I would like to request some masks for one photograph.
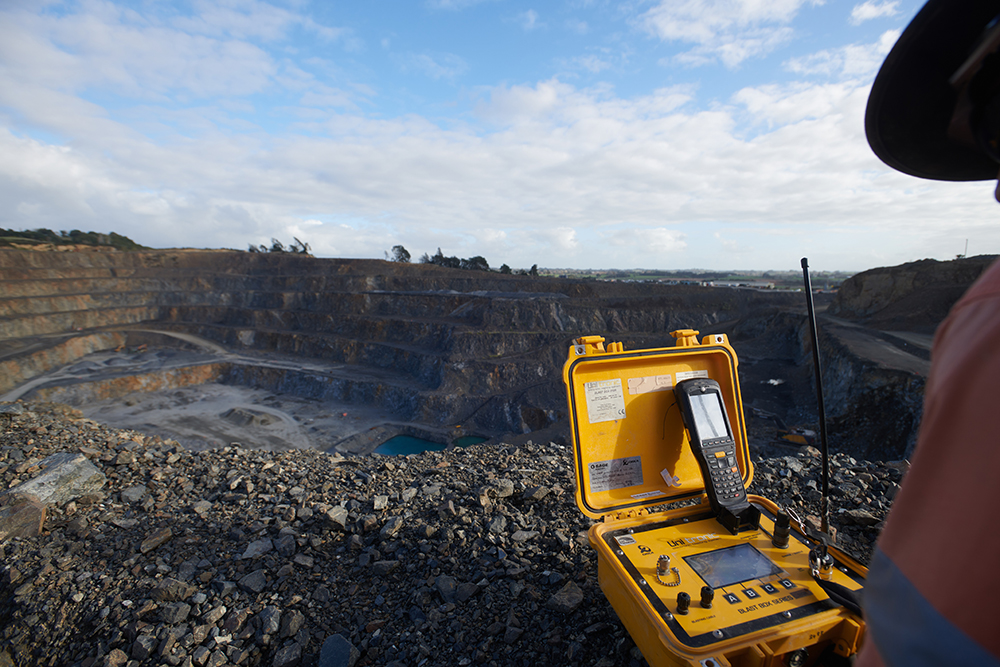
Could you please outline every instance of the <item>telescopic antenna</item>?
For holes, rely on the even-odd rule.
[[[811,333],[812,348],[820,429],[820,438],[822,461],[822,490],[820,510],[821,517],[821,531],[825,534],[829,534],[828,509],[829,485],[829,455],[826,424],[826,419],[823,396],[823,385],[820,361],[817,323],[814,308],[807,258],[802,258],[801,263],[804,279]]]

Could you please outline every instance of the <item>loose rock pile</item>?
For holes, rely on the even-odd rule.
[[[0,505],[26,507],[22,485],[45,474],[46,458],[59,453],[82,454],[106,481],[98,490],[84,484],[74,499],[44,504],[40,536],[7,538],[0,546],[0,665],[218,666],[223,665],[533,665],[544,664],[641,665],[645,662],[598,588],[596,555],[587,544],[589,521],[575,507],[570,449],[556,444],[465,448],[406,457],[337,458],[316,451],[264,452],[234,446],[203,452],[186,451],[175,442],[110,428],[82,418],[63,406],[33,404],[0,417]],[[902,468],[845,459],[835,478],[832,517],[847,548],[866,558],[901,476]],[[753,490],[810,515],[818,509],[818,460],[807,451],[759,461]]]

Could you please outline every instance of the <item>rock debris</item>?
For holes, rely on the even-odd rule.
[[[597,585],[597,557],[585,534],[592,522],[576,509],[570,448],[556,444],[478,446],[403,457],[336,457],[312,450],[273,452],[234,447],[189,452],[175,442],[102,425],[65,406],[37,403],[6,411],[0,425],[0,505],[35,517],[0,539],[0,665],[140,666],[307,665],[334,667],[360,665],[646,665]],[[882,464],[835,457],[831,519],[845,548],[866,559],[905,469],[905,462]],[[819,461],[809,450],[759,460],[752,490],[816,518]],[[23,490],[50,468],[54,454],[59,460],[83,458],[85,475],[67,475],[71,483],[88,482],[57,502],[43,504]]]

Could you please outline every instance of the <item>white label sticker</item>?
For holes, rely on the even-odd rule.
[[[708,378],[708,370],[693,370],[695,371],[679,372],[676,375],[678,384],[683,380],[695,378]]]
[[[584,384],[589,423],[596,423],[616,420],[625,418],[624,394],[620,377],[615,379],[589,382]]]
[[[589,473],[590,492],[594,493],[641,485],[643,481],[641,456],[630,457],[603,461],[591,462],[588,467]]]
[[[654,490],[656,491],[651,491],[637,494],[633,494],[631,497],[634,499],[641,499],[660,496],[665,495],[665,492],[658,490]]]
[[[631,378],[627,380],[630,395],[644,394],[646,393],[671,390],[672,388],[671,376],[668,374],[662,375]]]
[[[630,535],[622,535],[615,538],[620,546],[626,546],[633,545],[637,543],[636,539]]]

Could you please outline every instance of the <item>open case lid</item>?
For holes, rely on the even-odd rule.
[[[672,331],[676,347],[630,351],[624,351],[622,343],[609,343],[606,349],[603,336],[588,336],[575,340],[563,370],[563,379],[566,384],[576,477],[576,498],[578,507],[587,517],[596,518],[695,497],[704,492],[702,473],[691,449],[672,387],[681,380],[698,377],[711,378],[720,384],[734,436],[738,466],[745,486],[751,482],[754,469],[750,460],[737,371],[737,357],[725,334],[708,335],[699,344],[697,330]]]

